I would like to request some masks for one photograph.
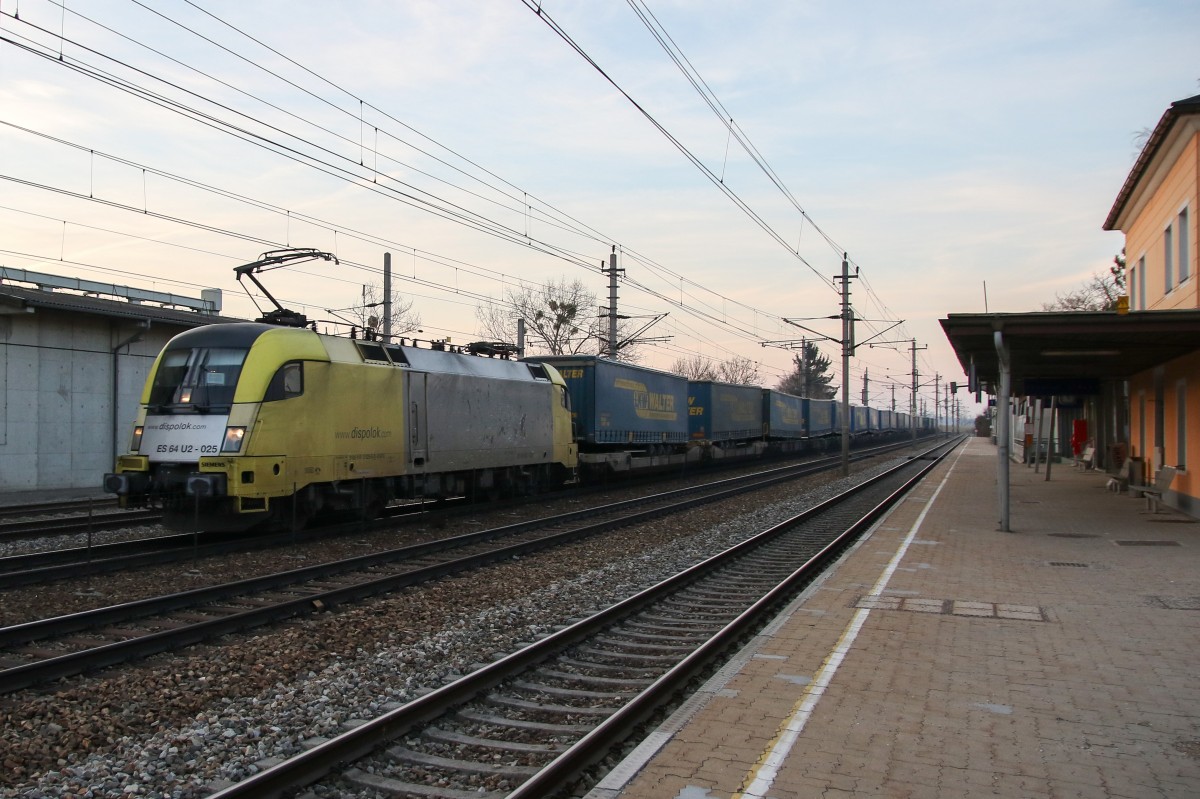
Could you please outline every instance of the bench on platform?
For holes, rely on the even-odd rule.
[[[1137,488],[1147,500],[1147,508],[1153,512],[1158,512],[1158,507],[1161,503],[1164,494],[1168,489],[1177,471],[1174,467],[1162,466],[1157,473],[1153,485]]]
[[[1079,456],[1074,459],[1074,466],[1077,468],[1089,469],[1093,468],[1094,463],[1095,449],[1093,446],[1087,446]]]
[[[1128,490],[1132,482],[1133,462],[1131,458],[1126,458],[1117,471],[1109,477],[1108,484],[1108,489],[1116,493],[1123,493]]]

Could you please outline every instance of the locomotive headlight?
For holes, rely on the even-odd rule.
[[[246,428],[230,426],[226,428],[224,440],[222,447],[222,452],[229,452],[236,453],[240,451],[245,434]]]
[[[143,435],[144,427],[142,426],[135,426],[132,437],[131,446],[131,451],[136,453],[140,451],[140,447]]]

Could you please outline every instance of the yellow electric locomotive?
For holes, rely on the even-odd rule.
[[[574,479],[577,458],[565,383],[552,366],[436,349],[323,335],[307,329],[253,322],[211,325],[181,333],[168,343],[154,365],[146,384],[129,454],[119,456],[115,472],[105,476],[105,487],[128,506],[160,505],[175,525],[197,523],[205,529],[240,529],[260,523],[299,524],[325,510],[350,510],[373,516],[394,498],[437,498],[477,494],[530,493]]]

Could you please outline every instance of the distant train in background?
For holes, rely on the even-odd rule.
[[[756,457],[772,451],[818,451],[833,446],[842,425],[837,401],[799,398],[770,389],[688,379],[674,374],[592,356],[509,357],[512,347],[482,343],[455,349],[439,341],[425,347],[321,334],[307,328],[258,322],[207,325],[175,336],[158,356],[145,386],[129,452],[120,456],[103,486],[126,506],[160,506],[173,527],[197,523],[209,530],[298,525],[330,510],[374,516],[395,499],[527,495],[605,476],[731,457]],[[855,438],[912,435],[908,414],[852,406],[849,427]],[[933,432],[932,419],[916,419],[918,436]]]
[[[565,381],[570,397],[580,464],[586,475],[635,470],[696,461],[733,457],[751,457],[771,452],[821,451],[838,446],[842,423],[838,400],[802,398],[771,389],[706,380],[691,380],[676,374],[594,356],[532,356],[524,360],[552,366]],[[912,433],[908,414],[857,406],[850,406],[850,433],[859,440],[869,437],[885,440]],[[933,419],[917,419],[917,436],[933,433]]]

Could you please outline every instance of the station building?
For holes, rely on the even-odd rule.
[[[1105,230],[1121,230],[1126,236],[1127,279],[1130,313],[1200,310],[1197,274],[1200,207],[1200,95],[1172,103],[1156,125],[1122,187],[1103,226]],[[1168,465],[1177,469],[1170,489],[1178,507],[1200,515],[1200,336],[1191,351],[1134,374],[1129,381],[1129,391],[1132,451],[1141,455],[1151,474]]]
[[[144,385],[155,357],[171,337],[190,328],[220,321],[221,291],[206,288],[199,299],[23,270],[0,267],[0,495],[36,492],[99,494],[103,474],[112,470],[116,453],[126,451]]]
[[[1059,401],[1067,407],[1055,414],[1059,433],[1051,444],[1057,451],[1074,454],[1065,440],[1076,423],[1087,438],[1073,443],[1090,451],[1089,463],[1138,486],[1162,484],[1164,504],[1200,517],[1200,292],[1197,287],[1200,198],[1200,95],[1172,103],[1153,130],[1120,191],[1103,228],[1125,233],[1127,295],[1118,310],[1098,312],[1050,312],[1015,314],[951,314],[940,322],[973,386],[997,396],[1004,435],[999,439],[1003,492],[1008,459],[1030,439],[1024,423],[1041,416],[1040,409]]]

